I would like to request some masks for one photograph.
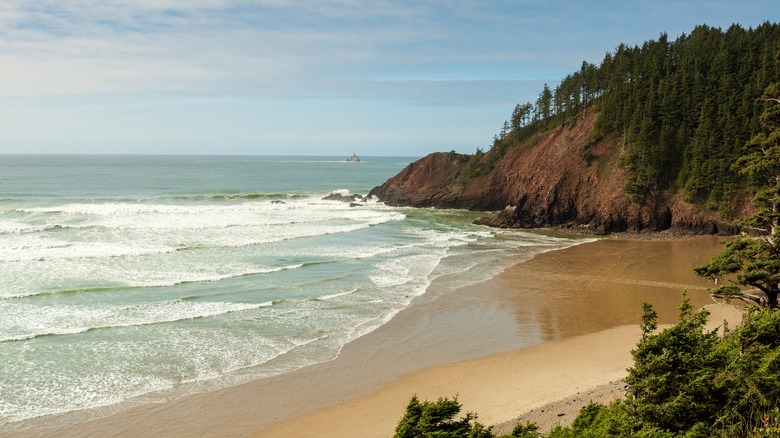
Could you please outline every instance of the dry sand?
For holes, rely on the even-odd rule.
[[[497,424],[513,419],[519,414],[546,405],[549,401],[562,399],[624,377],[626,367],[630,365],[630,351],[641,333],[638,326],[621,326],[596,333],[531,347],[518,352],[501,353],[484,358],[438,366],[407,376],[371,395],[347,402],[310,415],[288,421],[260,433],[257,437],[303,437],[310,436],[333,437],[381,437],[392,436],[393,429],[411,395],[416,393],[421,400],[435,400],[439,397],[457,395],[465,411],[476,411],[482,424]]]
[[[504,423],[530,410],[539,411],[552,402],[570,399],[569,405],[581,403],[591,392],[623,377],[630,362],[630,350],[638,340],[642,301],[654,302],[661,324],[675,321],[682,288],[687,288],[693,305],[700,306],[711,303],[706,290],[708,283],[692,274],[692,267],[704,261],[721,248],[716,237],[699,237],[681,240],[649,241],[606,239],[540,255],[509,269],[493,279],[435,299],[423,298],[376,331],[346,346],[337,359],[278,376],[222,390],[187,396],[166,403],[140,405],[103,418],[48,428],[28,429],[12,436],[163,436],[241,436],[284,437],[311,436],[355,437],[390,436],[411,394],[430,399],[458,394],[465,410],[476,411],[482,424]]]
[[[482,358],[438,366],[408,375],[374,393],[317,412],[280,423],[255,434],[256,438],[285,437],[390,437],[412,394],[423,400],[435,400],[443,396],[457,396],[463,407],[462,413],[469,411],[478,413],[480,423],[496,426],[496,433],[509,433],[517,422],[535,421],[545,433],[555,425],[569,426],[581,409],[591,401],[606,404],[624,395],[623,378],[632,362],[630,352],[642,335],[638,325],[616,327],[598,332],[534,346],[522,350],[497,354]],[[723,319],[729,319],[732,328],[742,314],[732,306],[710,305],[708,309],[711,313],[710,330],[719,327]]]

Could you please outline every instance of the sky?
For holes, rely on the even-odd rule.
[[[524,0],[114,0],[1,0],[0,5],[0,153],[115,154],[324,155],[422,156],[435,151],[471,152],[489,146],[516,104],[535,100],[545,82],[553,86],[586,61],[597,64],[620,43],[637,46],[666,32],[671,40],[701,24],[727,29],[734,22],[747,28],[780,19],[780,2],[769,1],[671,0],[566,1]]]

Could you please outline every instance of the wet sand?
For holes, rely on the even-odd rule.
[[[706,291],[709,283],[693,275],[692,268],[720,250],[719,238],[710,236],[668,241],[646,241],[606,239],[540,255],[511,268],[491,280],[464,288],[436,299],[424,297],[377,330],[346,346],[337,359],[283,375],[217,391],[187,396],[166,403],[140,405],[106,417],[80,423],[49,428],[29,429],[11,436],[164,436],[334,436],[345,437],[390,436],[411,394],[431,399],[459,394],[465,410],[476,411],[485,425],[506,421],[532,409],[622,377],[639,334],[642,301],[654,302],[661,323],[675,322],[681,290],[687,287],[692,303],[698,307],[712,302]]]

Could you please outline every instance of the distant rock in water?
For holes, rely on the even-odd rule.
[[[363,195],[357,194],[346,194],[339,192],[334,192],[321,199],[326,200],[335,201],[339,201],[347,203],[364,202],[366,200]]]

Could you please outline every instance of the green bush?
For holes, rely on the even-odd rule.
[[[718,341],[717,332],[705,332],[708,313],[704,310],[694,313],[685,296],[680,308],[679,322],[672,327],[642,340],[632,352],[634,363],[626,379],[637,415],[645,422],[650,423],[662,429],[676,432],[686,430],[698,422],[712,423],[718,407],[724,401],[712,383],[717,375],[725,366],[726,360],[723,352],[716,348]]]
[[[645,305],[642,321],[643,337],[632,352],[634,363],[627,373],[628,396],[607,406],[591,403],[582,409],[570,428],[556,427],[547,434],[547,438],[592,438],[625,437],[680,438],[736,437],[753,438],[780,437],[780,311],[766,308],[752,310],[746,314],[742,324],[722,337],[705,328],[708,316],[705,310],[694,312],[684,293],[678,323],[656,334],[656,314],[650,305]],[[494,437],[492,430],[476,422],[476,415],[469,413],[458,420],[461,405],[456,400],[440,399],[436,402],[420,402],[414,396],[396,430],[396,437]],[[511,434],[499,438],[529,438],[541,436],[535,423],[518,424]]]
[[[549,432],[548,437],[676,437],[695,438],[718,437],[780,437],[780,312],[769,309],[754,310],[746,315],[743,324],[721,338],[715,332],[704,330],[708,315],[706,311],[694,312],[684,294],[678,323],[656,334],[649,333],[648,328],[655,327],[655,316],[651,307],[646,306],[643,321],[644,336],[632,353],[634,362],[625,381],[630,385],[628,397],[605,406],[591,404],[583,408],[571,427]]]
[[[492,429],[488,428],[477,422],[475,414],[468,412],[465,417],[459,419],[455,418],[460,412],[461,406],[456,397],[452,399],[440,398],[435,402],[425,401],[421,403],[417,397],[413,396],[408,403],[404,417],[399,422],[395,430],[394,438],[493,438]]]

